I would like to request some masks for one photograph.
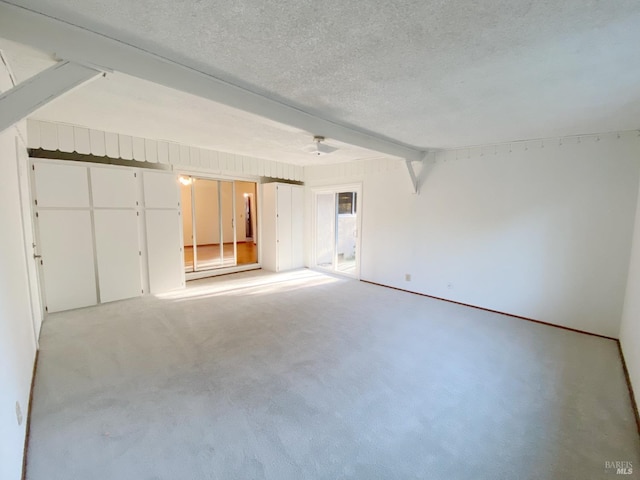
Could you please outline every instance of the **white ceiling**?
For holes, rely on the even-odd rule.
[[[12,0],[18,4],[151,51],[323,117],[374,132],[417,147],[445,148],[555,136],[633,129],[640,127],[640,3],[636,0],[570,0],[414,1],[284,0],[256,2],[225,0],[212,2],[184,0]],[[137,110],[150,109],[146,117],[151,124],[173,114],[176,121],[194,128],[192,143],[202,146],[201,136],[220,130],[232,142],[247,141],[243,114],[218,105],[201,108],[202,100],[175,92],[158,105],[159,87],[116,74],[110,79],[97,81],[42,111],[43,116],[65,116],[66,122],[89,114],[67,102],[91,104],[99,94],[100,109],[90,121],[117,126],[117,119],[103,113],[117,107],[134,116]],[[272,141],[278,149],[289,144],[288,134],[279,135],[271,129],[292,133],[291,129],[254,120],[255,143]],[[206,132],[199,124],[206,121]]]
[[[184,144],[300,165],[327,164],[382,157],[380,153],[349,145],[330,139],[324,142],[338,148],[336,152],[319,157],[314,156],[309,153],[315,146],[309,133],[261,118],[242,111],[153,83],[115,72],[99,78],[46,105],[30,117],[37,119],[90,127],[95,129],[147,138],[177,142]],[[0,38],[0,48],[9,62],[17,81],[21,82],[56,63],[51,56],[29,47]]]

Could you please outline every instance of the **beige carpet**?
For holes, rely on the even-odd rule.
[[[612,479],[616,473],[605,471],[605,461],[632,461],[636,479],[640,468],[640,443],[615,342],[359,282],[303,270],[284,274],[250,272],[192,283],[187,290],[163,298],[145,297],[50,316],[44,325],[35,388],[27,473],[29,480],[108,479],[295,479]]]

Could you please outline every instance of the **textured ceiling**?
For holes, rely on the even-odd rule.
[[[305,132],[261,119],[250,114],[191,95],[119,73],[115,73],[94,81],[49,104],[34,114],[33,118],[87,126],[98,129],[148,138],[175,141],[185,144],[300,165],[337,163],[368,158],[380,158],[378,153],[331,140],[327,143],[340,148],[329,155],[318,157],[312,155],[306,150],[314,147],[312,136]]]
[[[146,49],[324,117],[375,132],[415,146],[443,148],[513,140],[639,128],[640,122],[640,4],[639,0],[554,0],[430,1],[278,0],[251,2],[240,0],[203,1],[181,0],[11,0],[18,4]]]
[[[336,152],[319,157],[309,154],[315,145],[307,132],[279,124],[217,103],[116,72],[97,79],[46,105],[33,114],[31,118],[83,126],[101,130],[147,138],[177,142],[184,144],[300,165],[326,164],[381,157],[379,153],[328,139],[327,143],[338,148]],[[17,81],[21,82],[56,63],[52,57],[32,48],[0,38],[0,48],[7,59]]]

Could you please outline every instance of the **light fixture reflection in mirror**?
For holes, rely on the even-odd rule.
[[[179,181],[182,185],[187,186],[192,184],[194,179],[192,177],[186,176],[180,176],[179,179]]]

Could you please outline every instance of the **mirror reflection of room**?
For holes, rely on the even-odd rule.
[[[258,262],[257,245],[257,235],[256,182],[235,181],[236,215],[237,241],[237,265],[253,264]]]
[[[257,263],[257,228],[256,183],[243,181],[227,181],[186,176],[180,176],[182,210],[185,272],[190,272]]]

